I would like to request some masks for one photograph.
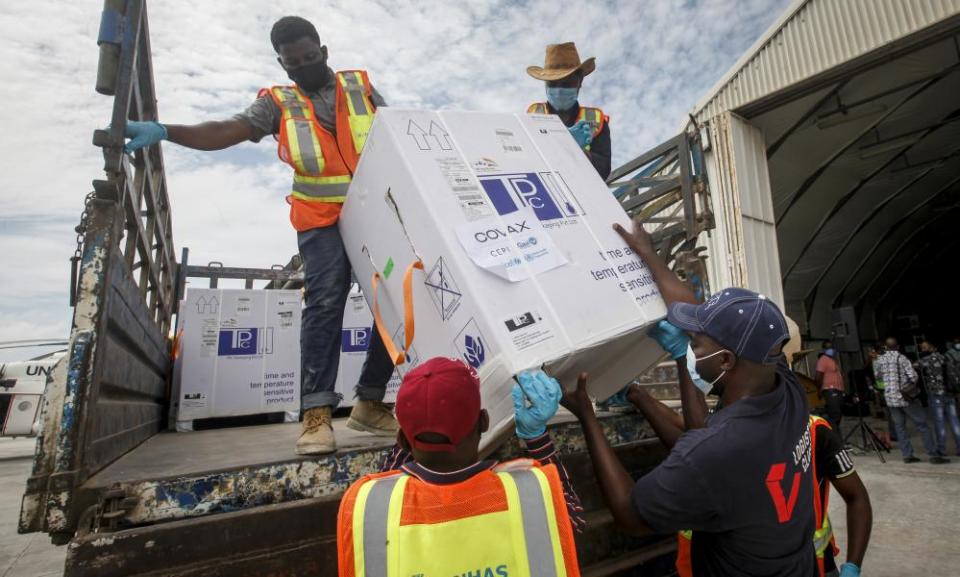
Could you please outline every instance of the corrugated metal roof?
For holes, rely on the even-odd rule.
[[[702,122],[726,110],[733,110],[868,53],[880,47],[954,16],[960,15],[960,0],[798,0],[787,9],[779,19],[694,108],[693,115]]]

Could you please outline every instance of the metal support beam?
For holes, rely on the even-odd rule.
[[[857,236],[861,230],[867,226],[886,206],[908,190],[912,188],[930,174],[935,172],[938,167],[933,167],[924,171],[873,206],[872,210],[861,219],[837,250],[829,263],[823,268],[807,294],[814,292],[820,284],[824,280],[850,244]],[[946,185],[929,198],[934,198],[955,184],[959,179],[954,179]],[[878,245],[875,244],[873,248],[861,265],[870,257]],[[955,151],[951,157],[957,154]]]
[[[836,151],[824,161],[820,165],[798,188],[795,192],[790,195],[787,205],[776,217],[776,224],[780,224],[806,192],[812,187],[833,163],[843,155],[866,135],[875,129],[887,119],[896,113],[899,109],[936,84],[950,73],[957,69],[957,65],[945,70],[938,76],[925,82],[900,99],[889,109],[857,133],[853,138],[849,139]]]
[[[904,148],[860,181],[846,193],[837,200],[826,215],[822,218],[817,227],[805,242],[800,252],[782,274],[782,280],[785,281],[797,266],[810,248],[822,230],[857,193],[876,177],[890,167],[900,159],[905,158],[907,153],[926,138],[956,119],[960,113],[960,108],[956,108],[947,115],[938,123],[927,128],[915,142]],[[849,235],[844,243],[844,247],[852,240],[853,235]],[[822,280],[823,275],[817,280],[817,284]],[[839,251],[835,258],[839,257]]]
[[[848,78],[836,84],[821,98],[811,107],[771,145],[767,149],[766,154],[768,161],[772,158],[789,137],[819,111],[824,104],[835,97],[844,86],[851,80]]]
[[[886,261],[879,271],[861,293],[853,302],[858,303],[862,301],[872,288],[877,281],[886,271],[892,263],[910,243],[915,238],[922,232],[940,220],[952,211],[946,211],[925,222],[914,230],[897,248]]]

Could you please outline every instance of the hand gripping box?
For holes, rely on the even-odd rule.
[[[407,349],[401,373],[434,355],[462,358],[479,372],[484,407],[490,412],[492,427],[483,442],[488,445],[509,429],[513,416],[511,390],[515,373],[541,366],[565,386],[574,386],[578,372],[589,372],[590,394],[603,400],[662,358],[660,346],[645,337],[646,330],[666,315],[665,306],[647,268],[611,227],[616,221],[629,229],[630,220],[556,116],[446,111],[439,112],[385,108],[378,111],[338,224],[352,265],[373,310],[379,309],[383,331],[399,350]]]
[[[207,418],[278,412],[296,412],[300,406],[300,351],[301,293],[295,290],[188,289],[181,305],[178,324],[178,349],[175,370],[176,418],[178,422]]]

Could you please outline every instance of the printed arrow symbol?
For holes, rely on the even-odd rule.
[[[411,136],[416,141],[417,145],[420,150],[432,150],[427,139],[427,132],[415,122],[411,119],[408,124],[407,134]]]
[[[441,150],[449,151],[450,150],[454,150],[448,133],[442,126],[438,125],[435,121],[431,121],[429,128],[429,135],[434,137],[438,144]]]

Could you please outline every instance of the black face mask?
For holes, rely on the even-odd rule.
[[[325,59],[321,61],[301,66],[287,71],[288,77],[302,89],[308,92],[315,92],[327,84],[330,76],[330,72]]]

